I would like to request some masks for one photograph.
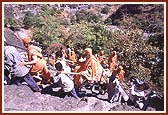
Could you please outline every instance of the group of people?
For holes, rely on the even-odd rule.
[[[84,51],[84,57],[83,59],[78,61],[75,53],[74,48],[68,49],[69,54],[66,54],[65,50],[58,51],[54,54],[51,57],[49,61],[52,66],[54,66],[55,70],[55,75],[51,76],[50,72],[47,66],[47,62],[46,60],[42,55],[42,49],[38,47],[33,45],[30,37],[23,37],[22,40],[24,45],[27,49],[27,55],[28,59],[27,61],[23,60],[23,59],[14,46],[11,46],[5,45],[4,50],[4,71],[5,69],[4,76],[4,80],[8,82],[5,84],[11,84],[15,83],[16,85],[20,85],[24,80],[32,89],[32,90],[36,92],[36,91],[40,92],[41,88],[38,86],[44,81],[49,84],[57,84],[61,87],[60,92],[65,95],[69,94],[76,98],[79,98],[78,90],[77,90],[80,86],[82,82],[83,78],[84,79],[88,80],[89,83],[100,82],[106,82],[105,75],[105,69],[109,69],[109,74],[115,77],[116,78],[117,77],[120,81],[124,80],[124,75],[125,73],[122,66],[118,66],[117,54],[114,50],[111,55],[110,55],[108,59],[108,63],[105,63],[105,60],[104,51],[99,51],[101,52],[97,56],[93,55],[92,49],[87,47]],[[41,82],[36,82],[39,81]]]

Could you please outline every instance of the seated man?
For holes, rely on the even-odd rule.
[[[40,91],[40,89],[38,85],[36,83],[32,77],[29,73],[29,69],[25,66],[19,66],[19,63],[21,63],[23,59],[22,58],[20,54],[18,52],[15,47],[11,46],[5,46],[4,51],[5,61],[4,59],[4,64],[8,69],[10,73],[12,78],[10,83],[13,84],[11,83],[15,83],[17,85],[21,85],[21,80],[27,81],[25,82],[35,91]]]
[[[80,97],[78,97],[74,87],[74,83],[70,76],[66,74],[63,73],[63,64],[62,66],[61,62],[57,62],[55,65],[56,70],[57,72],[55,76],[53,77],[53,81],[55,84],[59,82],[60,86],[61,86],[61,90],[58,92],[64,97],[69,94],[78,99]]]

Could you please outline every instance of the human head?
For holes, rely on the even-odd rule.
[[[60,50],[64,53],[65,53],[65,49]]]
[[[90,48],[86,48],[84,51],[85,54],[88,55],[92,55],[92,49]]]
[[[63,54],[62,51],[57,51],[55,54],[56,58],[58,59],[63,58]]]
[[[92,53],[92,49],[91,48],[87,48],[84,50],[84,54],[86,55],[86,59],[87,58],[91,57]]]
[[[25,47],[27,48],[31,42],[31,38],[29,37],[23,37],[22,40]]]
[[[72,51],[74,51],[74,48],[71,48]]]
[[[123,68],[124,67],[120,66],[118,68],[119,71],[123,70]]]
[[[114,56],[116,55],[116,51],[113,51],[111,55]]]
[[[100,56],[104,55],[104,51],[102,49],[99,53],[99,55],[102,55]]]
[[[55,59],[55,54],[54,53],[50,55],[50,58]]]
[[[59,72],[63,71],[63,67],[61,63],[59,62],[58,61],[55,65],[56,70]]]

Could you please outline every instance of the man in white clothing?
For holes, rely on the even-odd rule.
[[[63,71],[67,73],[70,73],[71,72],[71,68],[69,66],[66,62],[65,58],[63,57],[63,53],[61,51],[57,51],[55,55],[57,60],[56,63],[59,62],[61,63],[63,67]]]
[[[61,62],[57,62],[55,65],[55,67],[57,72],[55,76],[53,77],[53,81],[54,83],[58,83],[58,81],[61,87],[61,90],[58,92],[63,94],[62,95],[64,98],[66,95],[70,95],[69,94],[78,99],[80,97],[78,97],[74,87],[74,83],[70,76],[66,74],[63,73],[63,64],[62,66]]]

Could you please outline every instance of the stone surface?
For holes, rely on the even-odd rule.
[[[112,111],[110,112],[119,111],[140,111],[139,109],[134,107],[134,106],[121,105],[120,103],[110,103],[105,100],[106,94],[105,97],[101,96],[98,97],[94,96],[90,96],[82,98],[79,100],[72,97],[70,97],[66,96],[65,98],[61,98],[56,96],[53,96],[49,94],[42,94],[38,92],[34,92],[26,85],[19,86],[13,85],[7,85],[5,86],[4,87],[4,111],[17,111],[21,112],[28,111],[40,111],[38,112],[45,111],[53,112],[64,111],[80,112],[79,111],[85,112],[89,111],[92,112],[96,112],[100,111],[103,112]],[[154,111],[154,109],[153,108],[149,108],[149,111]]]

